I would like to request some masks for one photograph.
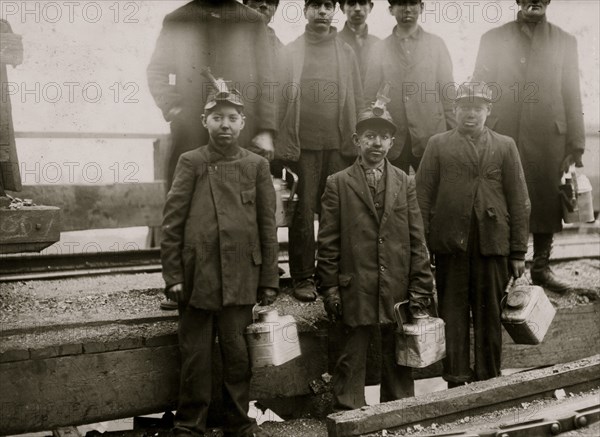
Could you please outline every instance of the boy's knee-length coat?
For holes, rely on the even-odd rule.
[[[278,288],[277,256],[278,248],[275,221],[275,194],[267,160],[245,149],[239,149],[235,155],[226,157],[204,146],[182,154],[179,160],[173,184],[167,198],[162,228],[161,254],[164,280],[167,286],[179,283],[184,283],[184,300],[194,307],[209,310],[217,310],[224,306],[249,305],[256,303],[258,287]]]
[[[423,225],[417,202],[414,180],[386,161],[386,186],[384,211],[380,220],[376,210],[362,169],[358,161],[350,167],[329,177],[322,199],[321,221],[318,237],[317,276],[322,288],[339,286],[342,300],[344,324],[354,326],[394,322],[393,309],[394,304],[409,298],[419,300],[432,296],[432,277],[424,238]]]

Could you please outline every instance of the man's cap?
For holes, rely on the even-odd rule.
[[[222,103],[228,103],[239,107],[240,109],[244,107],[244,105],[242,97],[238,90],[233,89],[226,91],[222,91],[212,90],[209,95],[205,104],[204,109],[206,110],[214,108],[217,104]]]
[[[356,125],[356,132],[360,131],[361,127],[368,125],[377,123],[385,125],[391,129],[394,134],[397,129],[390,114],[385,107],[386,106],[381,107],[373,105],[373,106],[363,110],[359,113]]]
[[[476,99],[484,100],[490,104],[493,100],[493,96],[492,89],[484,82],[465,82],[458,87],[457,91],[456,102],[467,99],[472,102]]]

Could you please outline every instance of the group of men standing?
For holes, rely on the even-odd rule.
[[[447,357],[444,361],[444,376],[450,387],[500,375],[501,333],[499,304],[510,277],[523,275],[529,230],[534,236],[533,282],[558,293],[570,287],[551,272],[549,262],[553,234],[561,230],[560,176],[571,165],[582,166],[584,135],[576,39],[545,19],[550,0],[516,0],[521,9],[516,20],[483,34],[472,82],[458,88],[455,100],[442,91],[454,82],[451,58],[443,39],[424,30],[418,23],[425,6],[420,0],[389,0],[389,11],[397,23],[389,37],[381,41],[369,34],[366,20],[374,5],[370,0],[340,0],[347,20],[341,32],[331,25],[337,2],[330,0],[305,0],[306,30],[299,38],[284,47],[268,25],[280,4],[277,0],[244,0],[247,7],[235,1],[195,0],[166,16],[147,74],[151,91],[172,131],[174,152],[169,165],[171,181],[181,153],[212,143],[205,129],[210,88],[200,70],[207,66],[242,92],[244,121],[238,142],[243,147],[293,168],[299,174],[298,203],[289,231],[289,261],[296,299],[313,302],[321,293],[328,315],[343,322],[347,333],[334,376],[334,396],[338,410],[364,406],[364,368],[371,331],[364,327],[392,324],[391,308],[399,299],[409,298],[412,316],[421,317],[431,303],[433,280],[427,260],[433,260],[440,312],[447,325]],[[384,355],[381,400],[392,400],[413,393],[405,370],[394,365],[388,332],[382,328]],[[469,314],[475,327],[475,368],[470,367]],[[314,214],[322,215],[317,244],[314,237]],[[381,112],[370,105],[378,99],[388,104]],[[242,203],[254,204],[248,191],[243,191]],[[387,82],[390,92],[382,98],[380,91]],[[253,253],[255,264],[268,263]],[[220,209],[216,198],[212,199],[218,217]],[[196,170],[196,191],[202,173]],[[416,176],[408,179],[411,166]]]

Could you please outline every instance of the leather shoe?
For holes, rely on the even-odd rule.
[[[166,299],[160,303],[160,308],[163,310],[169,310],[167,311],[173,310],[177,310],[178,308],[178,303],[175,301]]]
[[[548,267],[541,269],[531,269],[531,278],[534,285],[537,285],[556,293],[563,293],[567,291],[571,288],[570,284],[562,280],[554,274],[550,268]]]
[[[314,281],[312,278],[308,278],[298,281],[294,281],[294,289],[293,294],[295,298],[301,301],[306,302],[311,302],[315,301],[317,297],[317,293]]]

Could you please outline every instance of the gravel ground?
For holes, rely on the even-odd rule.
[[[163,284],[161,274],[110,275],[37,281],[0,283],[0,325],[4,330],[8,329],[109,320],[167,316],[176,314],[159,310],[159,304],[163,298],[162,291]],[[586,259],[560,263],[553,266],[556,272],[571,281],[575,289],[563,295],[547,293],[555,306],[564,307],[586,304],[600,299],[600,259]],[[292,298],[287,290],[280,294],[277,304],[281,314],[290,314],[296,317],[301,330],[325,322],[325,315],[320,303],[302,303]]]

